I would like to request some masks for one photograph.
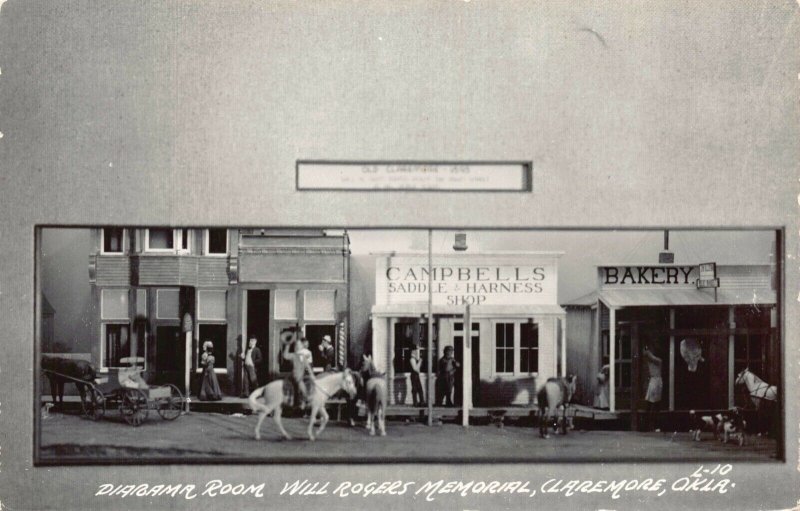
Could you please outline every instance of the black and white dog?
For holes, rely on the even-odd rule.
[[[741,446],[745,444],[746,440],[746,422],[743,418],[739,408],[735,407],[724,413],[718,413],[714,415],[706,415],[700,416],[693,410],[690,411],[690,419],[692,426],[690,430],[693,441],[700,441],[703,432],[713,432],[714,438],[725,443],[732,441],[736,442]]]

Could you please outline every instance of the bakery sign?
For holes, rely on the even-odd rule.
[[[429,285],[432,292],[433,305],[528,305],[557,304],[557,269],[555,261],[552,257],[538,261],[527,257],[516,260],[505,259],[501,261],[483,260],[472,261],[467,257],[435,260],[429,270],[426,257],[389,257],[380,260],[376,266],[376,300],[377,304],[427,303],[429,295]]]
[[[642,265],[644,266],[613,266],[600,268],[600,278],[602,286],[649,286],[653,285],[666,286],[694,286],[698,276],[698,266],[653,265],[655,266]]]

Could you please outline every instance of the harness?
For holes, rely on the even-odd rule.
[[[777,399],[768,396],[773,389],[776,394],[777,392],[777,387],[769,384],[759,379],[756,382],[757,376],[753,373],[749,371],[748,372],[753,378],[753,388],[751,389],[747,384],[747,380],[744,382],[748,392],[749,397],[761,400],[776,401]]]

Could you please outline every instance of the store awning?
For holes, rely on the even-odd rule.
[[[543,315],[564,315],[565,311],[560,305],[478,305],[471,306],[470,313],[473,318],[506,317],[529,317]],[[371,311],[374,316],[399,317],[416,317],[428,314],[428,305],[423,303],[411,303],[407,304],[397,304],[375,305]],[[433,310],[434,315],[449,315],[456,316],[465,314],[465,305],[456,306],[434,305]]]
[[[776,301],[776,291],[766,288],[722,288],[718,289],[716,301],[713,289],[605,289],[599,293],[599,299],[607,306],[613,308],[636,306],[679,306],[702,305],[774,305]]]

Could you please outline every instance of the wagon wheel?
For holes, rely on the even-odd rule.
[[[148,403],[146,394],[141,389],[126,389],[122,395],[119,407],[120,412],[127,423],[135,427],[140,425],[147,417],[148,413]]]
[[[86,398],[82,404],[82,412],[84,416],[92,420],[99,420],[104,416],[106,404],[106,399],[102,392],[96,388],[90,388],[87,393]]]
[[[170,396],[168,397],[157,399],[157,410],[159,415],[165,420],[175,420],[180,416],[184,406],[184,399],[182,394],[175,385],[170,384],[165,386],[170,389]]]

